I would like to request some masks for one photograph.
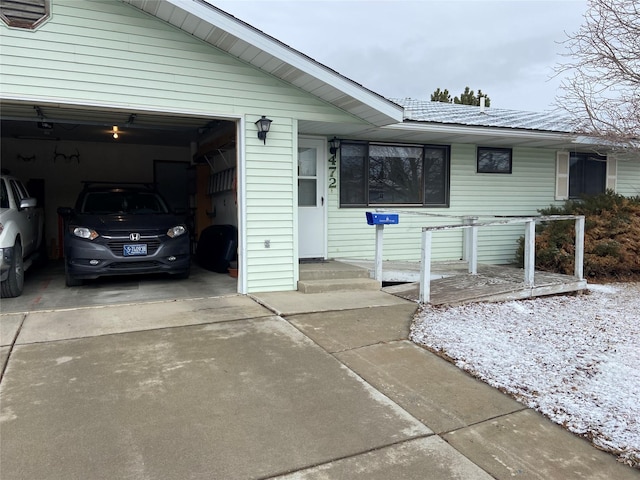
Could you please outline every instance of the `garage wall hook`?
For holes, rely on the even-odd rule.
[[[17,159],[21,161],[26,163],[29,162],[35,162],[36,160],[36,155],[34,154],[31,156],[27,157],[20,154],[17,154]]]
[[[78,149],[76,147],[76,153],[74,154],[67,155],[63,153],[58,152],[57,149],[57,145],[54,150],[54,160],[53,158],[54,164],[60,157],[68,163],[74,161],[76,161],[79,165],[80,161],[80,154]]]

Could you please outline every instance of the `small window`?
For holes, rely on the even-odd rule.
[[[0,0],[0,17],[8,26],[17,28],[30,29],[35,29],[50,17],[50,0]]]
[[[508,148],[500,148],[478,147],[477,152],[477,173],[487,173],[510,174],[512,173],[512,150]]]
[[[596,154],[571,152],[570,156],[569,183],[569,198],[576,199],[590,195],[597,195],[605,192],[606,188],[607,172],[607,158]]]

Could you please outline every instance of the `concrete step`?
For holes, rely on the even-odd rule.
[[[300,280],[302,281],[339,279],[370,278],[369,270],[358,266],[350,265],[338,262],[329,261],[322,263],[300,264],[299,269]]]
[[[300,280],[298,283],[298,291],[305,293],[322,293],[344,291],[358,291],[381,290],[381,283],[371,278],[350,278],[342,279],[338,278],[336,279],[306,280]]]

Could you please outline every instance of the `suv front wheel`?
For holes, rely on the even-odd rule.
[[[82,280],[75,277],[69,273],[69,270],[68,265],[65,260],[65,283],[67,287],[75,287],[80,286],[84,283]]]

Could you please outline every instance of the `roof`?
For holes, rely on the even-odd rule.
[[[413,99],[409,98],[389,99],[404,108],[404,122],[423,122],[482,127],[490,127],[553,132],[571,133],[572,131],[568,118],[551,111],[539,112],[533,112],[485,107],[484,110],[477,106],[464,105]]]
[[[203,0],[121,0],[170,24],[267,73],[291,84],[375,126],[384,126],[402,121],[402,109],[390,101],[252,26]]]

